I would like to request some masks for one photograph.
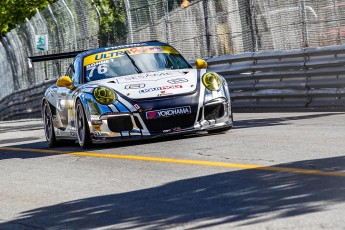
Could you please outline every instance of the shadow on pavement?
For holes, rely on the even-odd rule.
[[[255,119],[234,121],[234,129],[253,128],[269,126],[285,125],[289,125],[288,121],[305,120],[323,117],[328,117],[345,113],[334,113],[330,112],[328,113],[324,113],[305,115],[281,117],[277,118]],[[16,138],[4,140],[0,140],[0,142],[4,147],[21,148],[52,150],[65,151],[72,152],[81,150],[79,146],[75,141],[61,142],[59,147],[49,148],[47,143],[38,137],[29,137],[25,138]],[[140,140],[133,140],[114,143],[102,144],[98,144],[89,149],[89,151],[103,150],[107,148],[116,148],[132,146],[138,146],[163,142],[173,141],[204,136],[212,136],[217,137],[217,135],[222,135],[222,133],[214,134],[209,134],[206,132],[199,133],[179,136],[171,136]],[[0,148],[0,160],[6,159],[17,158],[25,159],[26,158],[32,158],[50,156],[56,154],[50,154],[17,152],[2,150]],[[25,130],[29,127],[29,130],[38,129],[43,129],[43,124],[40,128],[33,124],[34,125],[23,126],[18,130]],[[21,141],[32,141],[32,143],[24,144],[15,144]],[[6,130],[4,128],[2,131],[0,126],[0,134]],[[16,125],[13,121],[11,124]],[[5,128],[9,130],[9,127]],[[231,136],[231,130],[229,132]],[[12,144],[11,146],[6,144]]]
[[[324,117],[328,117],[337,115],[341,114],[345,114],[345,113],[320,113],[318,114],[305,115],[295,116],[291,116],[275,118],[254,119],[246,120],[242,120],[236,121],[236,118],[234,121],[234,128],[237,129],[250,128],[261,127],[270,126],[285,125],[289,125],[289,121],[305,120],[319,118]]]
[[[53,151],[65,151],[67,154],[71,152],[89,151],[90,152],[99,150],[103,150],[109,148],[116,148],[134,146],[132,145],[138,146],[142,145],[158,143],[163,142],[174,141],[182,139],[194,138],[207,135],[216,135],[214,134],[191,134],[189,135],[180,136],[162,137],[150,139],[138,140],[126,141],[114,143],[96,144],[91,147],[87,149],[83,149],[74,141],[63,141],[59,143],[59,147],[50,148],[45,140],[43,142],[40,138],[34,137],[20,138],[14,139],[0,140],[0,144],[12,144],[14,145],[6,145],[0,146],[0,156],[0,160],[12,159],[14,158],[25,159],[43,157],[58,155],[55,153]],[[34,151],[35,149],[48,151],[52,149],[52,154],[45,152],[43,153],[27,151],[24,149],[32,149]],[[25,150],[19,151],[1,149],[2,148],[21,148]],[[32,141],[34,142],[23,144],[15,144],[20,141]],[[36,141],[40,139],[41,141]]]
[[[36,209],[20,213],[20,217],[11,221],[0,224],[0,229],[4,229],[19,223],[24,226],[39,227],[53,229],[82,229],[99,228],[112,226],[111,229],[133,229],[138,228],[161,229],[178,226],[182,227],[186,224],[197,223],[196,229],[201,228],[217,227],[221,224],[230,223],[237,225],[249,225],[267,221],[267,216],[275,212],[277,219],[302,215],[322,211],[335,204],[343,203],[345,199],[345,177],[320,176],[257,170],[241,170],[176,181],[161,186],[135,191],[87,198]],[[313,167],[319,170],[345,171],[345,157],[335,157],[333,158],[319,159],[276,165],[276,167]],[[112,186],[120,186],[118,183]]]

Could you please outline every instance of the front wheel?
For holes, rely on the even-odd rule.
[[[54,130],[52,114],[49,102],[45,101],[43,105],[42,111],[42,115],[44,123],[44,129],[47,142],[50,147],[54,147],[56,146],[58,142],[57,142]]]
[[[86,148],[91,147],[92,143],[91,137],[90,136],[90,132],[88,122],[81,102],[78,99],[76,106],[76,122],[77,136],[79,144],[82,148]]]

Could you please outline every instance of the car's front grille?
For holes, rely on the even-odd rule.
[[[215,104],[205,105],[204,110],[204,117],[206,120],[210,120],[219,118],[223,116],[224,116],[224,104],[222,103],[219,103]]]
[[[153,132],[174,131],[174,129],[181,129],[190,127],[194,126],[196,115],[195,113],[191,113],[193,114],[189,114],[174,116],[169,117],[154,119],[148,119],[144,118],[145,114],[142,114],[142,117],[148,130],[151,132]]]
[[[129,131],[133,129],[133,124],[130,116],[128,115],[117,115],[119,116],[109,117],[107,119],[108,127],[110,131],[114,132]]]

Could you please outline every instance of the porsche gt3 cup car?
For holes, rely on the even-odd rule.
[[[222,132],[230,129],[233,125],[230,98],[227,81],[216,73],[206,71],[207,63],[200,59],[196,60],[196,70],[170,45],[156,41],[112,47],[101,48],[82,52],[77,55],[67,71],[66,76],[60,77],[55,84],[46,90],[42,103],[42,110],[45,134],[49,146],[56,146],[60,140],[72,139],[78,141],[81,147],[87,147],[94,143],[99,143],[190,133],[201,131],[216,132]],[[32,57],[33,61],[58,59],[53,54],[46,57]]]

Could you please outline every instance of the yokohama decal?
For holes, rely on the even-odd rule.
[[[187,114],[191,114],[191,107],[189,106],[185,106],[187,107],[182,107],[167,109],[162,110],[152,111],[146,113],[146,119],[155,119],[167,117],[174,116],[182,115]]]

